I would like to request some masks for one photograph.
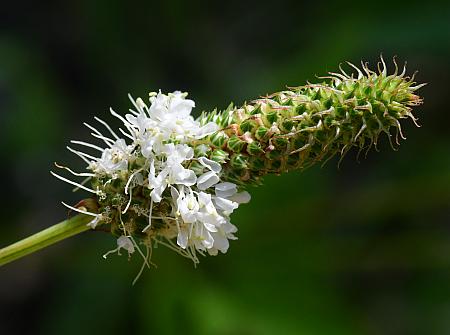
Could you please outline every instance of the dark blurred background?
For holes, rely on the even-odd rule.
[[[202,259],[197,269],[186,259],[164,248],[155,249],[153,260],[159,267],[145,272],[134,288],[130,284],[140,268],[141,258],[111,257],[106,261],[100,256],[116,244],[112,236],[98,232],[84,233],[0,269],[0,334],[317,334],[450,334],[450,135],[449,131],[450,29],[450,6],[447,1],[330,3],[324,1],[220,2],[162,1],[143,5],[114,1],[17,1],[3,1],[0,11],[0,51],[1,247],[67,218],[67,213],[59,201],[76,202],[87,194],[73,194],[70,187],[48,174],[55,160],[81,169],[84,164],[64,149],[70,139],[89,140],[89,130],[81,125],[96,115],[118,125],[107,113],[110,106],[125,114],[130,105],[126,93],[146,97],[149,90],[188,91],[197,104],[196,113],[244,101],[294,85],[300,85],[338,67],[339,62],[367,60],[374,67],[381,52],[390,61],[395,54],[401,63],[407,60],[410,75],[418,69],[417,81],[430,83],[420,91],[426,103],[415,110],[423,128],[417,128],[407,119],[403,127],[408,138],[395,153],[383,137],[379,153],[373,151],[358,164],[354,153],[346,158],[339,170],[335,159],[326,166],[266,179],[265,186],[251,190],[253,200],[233,214],[233,221],[239,228],[239,240],[233,242],[227,255]]]

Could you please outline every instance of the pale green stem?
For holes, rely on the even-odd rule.
[[[86,215],[80,214],[46,229],[26,238],[4,248],[0,249],[0,266],[25,256],[48,246],[65,239],[90,229],[88,224],[93,218]]]

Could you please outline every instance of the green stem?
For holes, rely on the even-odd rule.
[[[0,249],[0,266],[25,256],[48,246],[65,239],[90,229],[90,228],[87,224],[93,219],[86,215],[80,214],[46,229],[26,238],[4,248]]]

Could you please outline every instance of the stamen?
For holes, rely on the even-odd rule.
[[[95,177],[96,175],[92,173],[77,173],[70,169],[70,168],[60,165],[55,162],[54,161],[54,165],[58,168],[63,169],[68,171],[75,176],[88,177]]]
[[[360,69],[353,64],[347,61],[346,63],[357,71],[358,75],[358,79],[357,77],[358,80],[364,77],[364,76]]]
[[[138,252],[142,257],[143,258],[146,265],[150,268],[150,266],[147,261],[146,257],[144,255],[133,237],[129,232],[127,237],[131,240]],[[123,229],[125,234],[127,234],[126,228],[122,220],[122,218],[120,208],[119,209],[119,218]]]
[[[128,188],[131,182],[131,181],[135,176],[135,175],[143,170],[143,168],[142,168],[138,170],[131,174],[131,175],[126,184],[125,189],[125,194],[128,195]]]
[[[357,139],[367,127],[365,123],[364,123],[355,137],[353,141],[356,141]]]
[[[66,148],[70,151],[76,154],[78,154],[87,158],[91,159],[92,161],[96,161],[99,159],[93,156],[80,151],[77,151],[68,146]]]
[[[81,182],[80,183],[81,185],[85,185],[92,177],[88,177],[86,178]],[[78,187],[76,187],[72,189],[72,192],[77,192],[80,188]]]
[[[152,216],[153,204],[153,200],[152,198],[150,202],[149,217],[149,223],[142,231],[142,232],[146,232],[151,226]]]
[[[111,107],[110,109],[110,113],[117,118],[122,121],[124,125],[128,128],[129,122],[125,119],[119,114],[115,112]]]
[[[89,192],[94,193],[92,194],[97,194],[97,191],[95,191],[82,185],[65,178],[57,174],[52,171],[50,171],[51,174],[57,178],[68,183],[78,187]]]
[[[130,194],[129,199],[125,208],[122,212],[122,214],[125,214],[128,210],[132,200],[132,188],[130,188]]]
[[[340,134],[340,127],[336,127],[336,134],[334,138],[335,141],[339,136]]]
[[[399,76],[400,78],[404,78],[402,77],[406,74],[406,70],[407,62],[405,61],[402,72]]]
[[[171,220],[178,221],[176,218],[170,217],[164,216],[166,217],[158,216],[152,216],[152,219],[160,219],[162,220],[167,219]]]
[[[341,151],[341,156],[338,162],[338,169],[340,169],[340,166],[343,159],[347,153],[350,149],[350,146],[349,148],[347,143],[346,146],[345,144]]]
[[[129,92],[128,97],[129,99],[137,110],[137,111],[142,112],[141,108],[138,106],[135,100],[131,95]],[[131,109],[128,110],[137,116],[140,114],[135,111]]]
[[[393,61],[395,68],[394,74],[392,75],[397,76],[398,72],[398,65],[396,61],[397,55],[394,55],[393,57]]]
[[[154,239],[157,243],[162,245],[170,249],[183,256],[183,257],[190,258],[188,253],[182,249],[178,247],[174,247],[170,244],[165,242],[166,241],[159,240],[155,238]],[[166,238],[167,241],[171,241],[170,240]]]
[[[339,68],[341,72],[346,78],[345,78],[346,80],[350,79],[350,76],[344,71],[342,67],[342,63],[340,63],[339,66]]]
[[[414,117],[414,115],[413,114],[409,112],[408,114],[407,112],[407,116],[411,118],[413,122],[416,126],[417,127],[421,128],[419,127],[421,127],[417,122],[418,119]]]
[[[323,168],[326,164],[330,160],[339,152],[339,150],[335,150],[330,156],[329,154],[329,157],[325,159],[326,160],[322,163],[321,168]]]
[[[362,61],[364,60],[361,60],[361,66],[363,70],[367,75],[369,78],[371,74],[370,73],[368,70],[367,64],[369,64]]]
[[[118,247],[114,249],[109,251],[102,256],[104,259],[108,259],[107,258],[108,255],[116,252],[119,251],[119,247]]]
[[[90,129],[99,135],[102,135],[100,131],[99,131],[94,127],[85,122],[83,124]]]
[[[137,275],[134,279],[132,283],[132,286],[134,286],[139,278],[140,278],[144,270],[146,265],[146,261],[145,260],[149,260],[150,251],[149,251],[150,249],[147,245],[146,248],[146,252],[145,259],[141,267],[140,270]]]
[[[69,150],[70,151],[77,155],[79,157],[85,162],[89,165],[93,162],[90,161],[85,157],[79,154],[79,153],[72,149],[68,147],[67,147]]]
[[[85,126],[94,131],[95,132],[90,134],[95,137],[103,140],[107,145],[111,147],[113,145],[110,145],[115,143],[113,142],[115,141],[111,139],[106,137],[99,131],[94,127],[90,125],[87,123],[83,123]],[[111,142],[111,144],[110,143],[108,142]]]
[[[347,77],[346,79],[346,76],[342,74],[333,72],[329,72],[329,74],[340,79],[344,81],[348,79]]]
[[[97,217],[101,214],[97,214],[86,211],[81,210],[75,207],[69,205],[63,202],[61,202],[64,206],[74,211],[91,216],[96,217]]]
[[[423,83],[415,86],[410,86],[409,89],[414,92],[415,91],[427,85],[427,83]]]
[[[291,155],[302,151],[308,148],[308,146],[309,148],[311,144],[309,143],[306,144],[300,148],[290,152],[289,155]]]
[[[148,262],[147,261],[146,257],[143,253],[141,249],[139,247],[132,235],[127,236],[130,238],[138,252],[144,260],[145,265],[149,268],[150,268],[150,266]]]
[[[129,112],[136,116],[139,116],[139,113],[138,113],[132,109],[128,109]]]
[[[117,135],[106,122],[99,118],[95,116],[94,119],[103,125],[104,125],[107,130],[112,134],[114,138],[119,139],[119,137]]]
[[[103,152],[105,149],[102,148],[90,143],[79,141],[73,140],[69,141],[74,144],[77,144],[92,148],[97,150],[101,152]]]
[[[119,130],[123,135],[127,137],[133,141],[137,140],[129,134],[124,131],[123,129],[119,128]]]
[[[108,138],[101,135],[95,134],[96,133],[91,133],[92,136],[102,140],[110,147],[112,147],[114,145],[114,141]]]
[[[382,55],[382,53],[380,56],[381,62],[383,66],[382,75],[385,76],[386,76],[387,72],[387,67]]]

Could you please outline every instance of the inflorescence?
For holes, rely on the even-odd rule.
[[[180,92],[166,94],[151,92],[148,105],[141,99],[130,99],[134,107],[125,117],[111,111],[124,125],[115,132],[103,119],[95,118],[105,129],[106,133],[86,123],[95,138],[103,142],[104,147],[81,141],[71,143],[99,152],[99,157],[68,147],[86,163],[88,172],[78,173],[67,167],[56,165],[76,176],[85,178],[80,184],[52,172],[56,177],[93,194],[93,198],[84,200],[75,206],[65,205],[72,210],[92,216],[91,229],[104,224],[117,238],[117,248],[106,254],[124,249],[130,254],[137,250],[144,258],[147,265],[154,244],[164,245],[198,263],[198,255],[227,253],[230,239],[235,239],[236,228],[230,221],[230,216],[239,205],[251,199],[245,188],[250,185],[259,185],[266,174],[273,173],[278,174],[292,170],[304,169],[319,161],[325,162],[337,154],[342,157],[353,147],[366,152],[378,142],[379,135],[385,133],[393,147],[391,128],[396,130],[395,140],[398,145],[398,137],[404,138],[399,120],[410,117],[416,123],[411,107],[422,103],[422,99],[414,93],[425,84],[415,86],[414,78],[405,77],[405,67],[399,75],[395,61],[395,73],[388,75],[383,59],[376,72],[363,63],[361,69],[349,63],[356,73],[347,74],[344,70],[321,78],[324,82],[292,88],[261,98],[237,108],[231,105],[224,111],[204,113],[196,120],[190,115],[195,103]],[[147,249],[146,255],[139,249],[143,244]]]

